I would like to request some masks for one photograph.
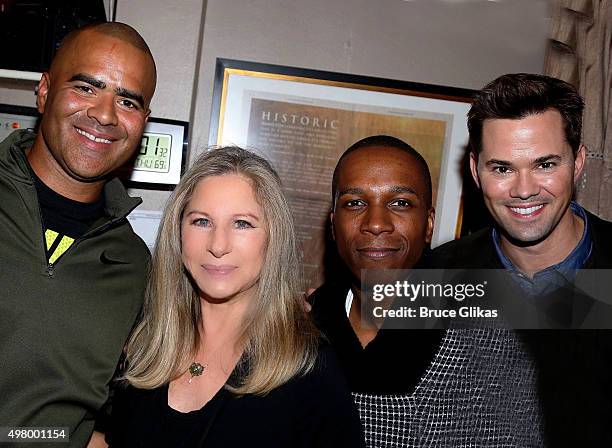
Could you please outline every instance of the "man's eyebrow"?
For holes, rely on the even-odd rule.
[[[562,160],[561,156],[554,154],[550,154],[538,158],[533,161],[533,165],[537,165],[545,162],[554,161],[560,161]]]
[[[499,166],[511,166],[512,164],[511,162],[503,160],[495,159],[489,159],[485,164],[486,166],[490,166],[494,165]]]
[[[79,73],[74,75],[69,79],[69,82],[80,81],[84,82],[93,86],[97,88],[103,89],[106,88],[106,83],[89,75],[83,73]]]
[[[352,194],[356,195],[363,194],[364,190],[358,187],[349,187],[338,192],[338,197],[344,195],[348,195]]]
[[[532,165],[537,165],[545,162],[552,161],[561,161],[562,159],[560,155],[554,154],[547,154],[549,155],[542,156],[537,158],[532,161]],[[490,166],[494,165],[497,166],[512,166],[512,163],[508,161],[495,159],[491,159],[486,162],[485,165]]]
[[[396,193],[402,194],[404,193],[416,195],[418,196],[417,192],[412,188],[407,186],[392,186],[390,189],[391,192]]]
[[[418,193],[412,188],[408,186],[398,185],[394,185],[389,187],[387,191],[396,194],[410,194],[418,196]],[[338,197],[345,195],[359,195],[364,194],[364,190],[359,187],[349,187],[338,192]]]
[[[141,108],[144,108],[144,96],[133,91],[120,87],[116,89],[115,88],[115,93],[120,96],[131,99],[137,102]]]

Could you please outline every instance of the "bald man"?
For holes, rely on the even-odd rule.
[[[2,402],[0,409],[0,441],[16,441],[6,427],[60,427],[65,430],[47,434],[69,437],[71,446],[85,446],[92,433],[95,414],[108,398],[108,389],[125,341],[141,308],[149,251],[131,229],[125,217],[142,201],[129,196],[113,172],[132,157],[141,140],[156,82],[156,69],[149,47],[135,30],[125,24],[105,23],[85,27],[68,35],[38,85],[37,107],[42,116],[38,134],[25,130],[15,132],[0,144],[0,308],[0,395]]]

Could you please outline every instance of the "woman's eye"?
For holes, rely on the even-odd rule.
[[[253,228],[253,227],[248,221],[244,220],[236,220],[235,223],[236,228],[242,229],[249,228]]]
[[[206,218],[197,218],[193,220],[192,220],[191,224],[196,226],[205,227],[209,226],[210,225],[210,221]]]

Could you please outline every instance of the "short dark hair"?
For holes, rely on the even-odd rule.
[[[342,154],[337,163],[333,173],[332,184],[332,204],[335,205],[339,171],[343,159],[351,153],[362,148],[376,147],[395,148],[403,151],[409,154],[416,160],[426,184],[426,197],[427,207],[431,206],[432,200],[432,185],[430,172],[426,161],[418,151],[402,140],[398,138],[386,135],[377,135],[364,138],[358,141],[351,146]]]
[[[584,101],[573,85],[559,79],[537,74],[518,73],[502,75],[488,84],[474,96],[474,101],[468,114],[468,127],[472,152],[479,154],[482,150],[482,131],[484,119],[518,119],[552,110],[558,110],[563,120],[565,137],[575,156],[579,149],[581,140],[582,116]]]

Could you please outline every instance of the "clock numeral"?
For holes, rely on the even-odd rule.
[[[139,152],[139,155],[146,155],[148,150],[149,137],[147,136],[143,136],[141,144],[141,148]]]

